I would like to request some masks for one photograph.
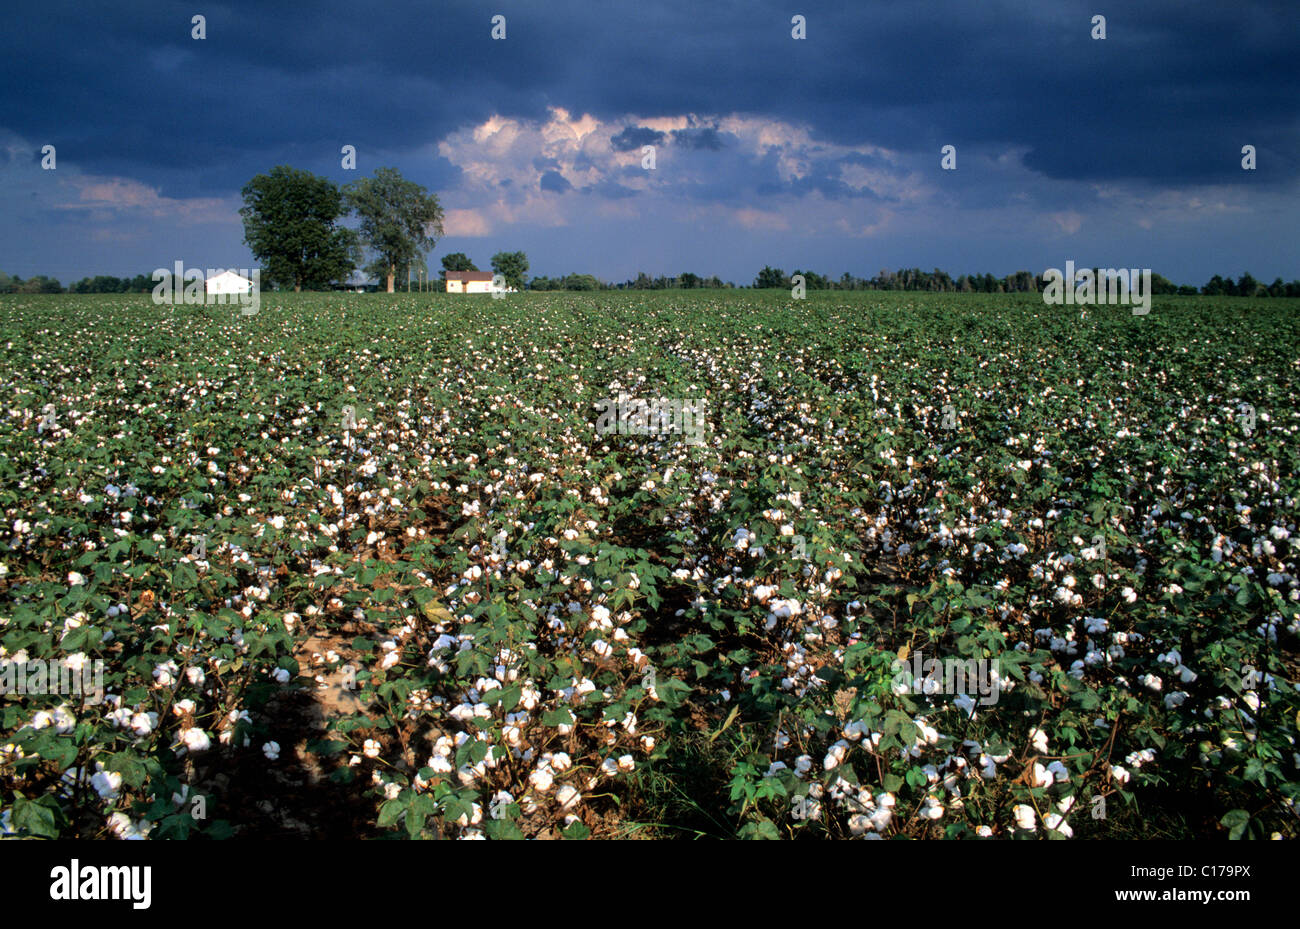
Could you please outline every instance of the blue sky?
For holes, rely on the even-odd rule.
[[[246,3],[33,4],[7,12],[5,52],[0,61],[0,271],[72,280],[86,275],[147,273],[180,260],[193,267],[252,267],[239,220],[240,188],[253,176],[285,163],[345,182],[389,165],[437,193],[447,213],[446,230],[430,259],[463,250],[484,269],[495,251],[524,249],[534,274],[593,273],[606,280],[691,271],[748,284],[763,264],[866,276],[900,266],[1002,274],[1064,266],[1150,267],[1181,283],[1202,283],[1214,273],[1300,278],[1300,64],[1294,3],[911,2],[589,2],[289,3]],[[341,168],[342,146],[357,146],[357,171]],[[41,148],[56,146],[56,169],[41,170]],[[956,147],[957,170],[940,168],[944,145]],[[1243,171],[1241,149],[1255,146],[1257,170]],[[191,38],[194,14],[206,16],[206,39]],[[505,16],[506,39],[492,40],[492,16]],[[790,36],[795,14],[806,17],[806,40]],[[643,169],[643,144],[655,144],[655,169]],[[1096,14],[1106,16],[1106,39],[1091,38]]]

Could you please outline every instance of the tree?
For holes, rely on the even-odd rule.
[[[395,292],[395,281],[399,268],[404,268],[414,259],[429,251],[443,234],[443,211],[436,196],[429,194],[424,187],[404,178],[394,168],[379,168],[373,178],[361,178],[344,187],[345,203],[360,216],[360,237],[377,257],[376,262],[386,281],[388,294]]]
[[[441,259],[442,270],[440,274],[440,281],[445,285],[447,272],[479,271],[470,258],[463,253],[453,253],[445,256]]]
[[[1162,275],[1153,272],[1151,280],[1151,286],[1152,294],[1157,295],[1165,295],[1176,294],[1179,288]]]
[[[776,269],[766,265],[759,273],[753,285],[756,288],[786,288],[790,286],[789,280],[781,269]]]
[[[520,290],[524,288],[525,275],[529,268],[528,259],[523,251],[516,252],[499,252],[491,257],[491,265],[494,273],[502,275],[505,280],[506,287]]]
[[[245,205],[240,211],[244,224],[244,240],[253,254],[263,263],[269,278],[292,284],[295,290],[322,289],[333,281],[346,280],[356,268],[357,251],[355,233],[335,224],[346,212],[340,189],[329,179],[287,166],[277,166],[267,175],[257,175],[241,190]]]
[[[589,274],[582,274],[572,273],[563,278],[563,289],[567,291],[595,291],[601,289],[599,281],[593,276]]]
[[[1212,296],[1231,295],[1233,284],[1229,281],[1225,281],[1220,275],[1216,274],[1210,280],[1202,289],[1202,293],[1207,296]]]

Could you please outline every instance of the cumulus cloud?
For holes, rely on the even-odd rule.
[[[456,217],[457,234],[476,235],[506,221],[565,226],[589,214],[593,201],[629,201],[643,212],[671,202],[688,204],[695,221],[721,220],[750,230],[787,231],[797,228],[821,229],[830,223],[851,227],[856,235],[872,234],[884,219],[880,204],[905,205],[926,199],[932,192],[895,153],[878,146],[836,144],[816,138],[808,127],[756,116],[734,115],[625,116],[606,120],[552,106],[545,120],[529,120],[496,115],[446,136],[438,146],[438,154],[458,170],[460,185],[446,195]],[[644,168],[641,145],[656,145],[654,169]]]

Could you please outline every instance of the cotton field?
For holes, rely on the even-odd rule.
[[[1031,296],[816,291],[807,298],[745,291],[513,294],[504,299],[434,295],[265,295],[256,316],[225,306],[154,306],[147,296],[0,297],[0,708],[0,827],[6,835],[150,839],[194,836],[488,838],[901,838],[1296,837],[1300,758],[1296,679],[1300,608],[1296,389],[1300,374],[1300,307],[1293,299],[1157,298],[1149,316],[1104,306],[1084,317]]]

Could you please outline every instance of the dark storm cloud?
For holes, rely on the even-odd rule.
[[[677,157],[720,160],[737,148],[713,121],[727,114],[806,128],[820,145],[887,148],[957,206],[1019,203],[1058,213],[1063,208],[1005,171],[1000,159],[1074,191],[1126,182],[1173,195],[1193,184],[1212,185],[1292,205],[1300,158],[1300,56],[1296,56],[1293,0],[1190,5],[1172,0],[1110,6],[1089,0],[985,2],[833,0],[797,6],[774,0],[620,0],[598,5],[582,0],[527,4],[400,0],[375,7],[344,0],[306,5],[279,0],[181,6],[159,0],[100,6],[52,0],[7,11],[0,69],[0,129],[35,154],[45,142],[58,145],[59,166],[101,177],[129,178],[167,198],[231,198],[253,175],[289,163],[345,182],[389,164],[435,191],[456,190],[463,171],[438,153],[439,141],[493,117],[544,122],[553,106],[601,120],[617,153],[670,138],[647,122],[688,117],[687,128],[671,130]],[[762,157],[721,161],[714,178],[688,184],[687,199],[797,196],[850,202],[890,195],[854,182],[831,160],[792,175]],[[607,180],[572,183],[547,164],[536,182],[549,193],[624,199],[629,188]],[[940,146],[956,145],[960,170],[937,173]],[[796,10],[807,17],[807,39],[792,40],[790,18]],[[0,143],[0,163],[9,172],[26,154]],[[357,146],[357,172],[340,169],[341,146]],[[1257,148],[1258,171],[1240,170],[1241,147]],[[491,16],[507,16],[507,39],[493,41]],[[191,39],[193,14],[206,15],[206,40]],[[1106,15],[1107,39],[1091,39],[1091,18]]]
[[[690,150],[715,151],[722,150],[724,143],[723,137],[716,128],[689,128],[673,130],[672,134],[675,144]]]
[[[554,171],[548,171],[540,178],[540,186],[543,191],[557,193],[564,193],[572,189],[572,185],[561,173]]]
[[[150,167],[180,174],[199,168],[225,186],[263,166],[352,143],[361,151],[402,151],[491,113],[539,119],[551,103],[598,116],[741,112],[809,123],[827,139],[852,145],[867,140],[908,152],[945,144],[1026,146],[1029,165],[1053,178],[1143,177],[1163,182],[1214,177],[1241,139],[1277,156],[1263,161],[1256,179],[1282,162],[1295,167],[1300,60],[1294,53],[1294,6],[1285,2],[1210,6],[1165,2],[1109,10],[1105,41],[1089,38],[1095,2],[970,4],[830,2],[807,6],[807,40],[790,38],[790,5],[771,1],[701,4],[689,0],[601,5],[561,0],[538,7],[501,8],[509,23],[506,41],[492,41],[490,13],[477,3],[397,2],[376,9],[338,0],[315,5],[265,2],[205,6],[207,39],[191,39],[190,11],[165,2],[85,9],[80,3],[43,3],[9,14],[7,52],[0,61],[4,127],[27,137],[63,139],[88,169],[110,173]],[[651,143],[649,130],[631,127],[616,136],[618,150]],[[718,144],[709,131],[682,130],[697,148]]]
[[[647,127],[628,127],[610,138],[611,147],[616,151],[623,152],[638,150],[643,146],[662,143],[666,137],[664,133]]]

